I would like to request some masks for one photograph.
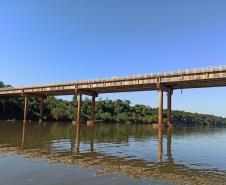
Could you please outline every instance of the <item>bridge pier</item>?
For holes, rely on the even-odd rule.
[[[44,97],[41,97],[40,100],[40,112],[39,123],[42,123],[43,119],[43,105]]]
[[[94,125],[95,123],[95,96],[92,96],[92,100],[91,111],[91,120],[87,121],[87,125],[90,126]]]
[[[5,113],[6,108],[6,104],[4,99],[2,100],[3,106],[3,113]]]
[[[5,100],[3,99],[1,99],[2,107],[2,112],[5,113]]]
[[[163,90],[161,87],[159,90],[159,101],[158,116],[158,127],[162,127],[163,121]]]
[[[79,124],[80,126],[81,120],[81,113],[82,99],[82,94],[77,94],[77,111],[76,124],[78,125]]]
[[[92,121],[95,121],[95,96],[92,96],[92,105],[91,118]]]
[[[169,88],[167,92],[167,125],[170,126],[171,124],[171,106],[172,100],[171,102],[172,98],[173,90]]]
[[[82,94],[77,94],[77,110],[76,125],[76,139],[75,143],[76,145],[76,149],[77,153],[79,153],[80,143],[80,132],[81,118],[81,114],[82,98]]]
[[[26,94],[24,97],[24,117],[23,122],[27,122],[28,120],[27,121],[28,115],[28,98],[29,98]]]

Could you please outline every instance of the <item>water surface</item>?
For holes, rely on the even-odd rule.
[[[181,128],[155,129],[150,125],[131,125],[109,124],[98,124],[93,127],[89,127],[82,125],[79,132],[76,131],[76,127],[68,123],[46,123],[40,124],[33,122],[25,124],[18,122],[0,122],[0,184],[8,185],[15,184],[21,185],[32,184],[53,184],[58,185],[87,184],[106,184],[110,185],[117,184],[217,184],[226,184],[226,128]]]

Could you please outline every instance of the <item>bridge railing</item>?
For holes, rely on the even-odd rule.
[[[160,77],[185,75],[201,73],[206,73],[221,72],[225,71],[226,73],[226,66],[214,66],[212,67],[198,68],[182,70],[167,72],[160,72],[145,74],[132,75],[123,77],[119,77],[115,76],[114,77],[98,79],[86,80],[72,82],[59,84],[60,83],[55,84],[41,85],[26,87],[19,88],[22,89],[37,88],[45,86],[46,87],[50,86],[51,87],[63,85],[63,86],[75,84],[94,83],[109,81],[109,82],[114,81],[119,81],[136,79],[145,78],[155,78]],[[5,88],[0,88],[0,91],[9,90],[15,89],[12,87],[3,87]]]

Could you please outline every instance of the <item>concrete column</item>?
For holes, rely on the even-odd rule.
[[[162,127],[163,121],[163,89],[159,89],[159,103],[158,118],[158,126],[161,127]]]
[[[79,153],[80,145],[80,131],[81,119],[81,115],[82,99],[82,94],[77,94],[77,110],[76,125],[76,139],[75,143],[76,145],[76,149],[77,153]]]
[[[92,100],[91,111],[91,120],[88,120],[87,122],[87,126],[91,126],[91,127],[95,125],[95,96],[92,96]]]
[[[95,121],[95,96],[92,96],[92,104],[91,117],[91,121]]]
[[[40,99],[40,112],[39,123],[41,123],[43,119],[43,103],[44,99],[42,96]]]
[[[81,120],[81,113],[82,99],[82,94],[78,94],[77,97],[77,112],[76,123],[77,125],[80,124]]]
[[[2,101],[2,105],[3,113],[5,113],[5,100],[4,99],[0,100]]]
[[[171,123],[171,105],[172,91],[173,93],[172,89],[169,89],[167,93],[167,125],[170,125]]]
[[[72,121],[72,125],[76,125],[77,113],[77,95],[74,96],[76,96],[75,101],[75,105],[74,109],[75,107],[74,119]]]
[[[25,96],[24,99],[24,120],[22,121],[27,122],[28,106],[28,96]]]

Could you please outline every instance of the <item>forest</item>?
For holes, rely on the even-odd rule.
[[[134,105],[133,106],[129,100],[121,100],[97,99],[96,104],[95,113],[95,119],[100,121],[112,123],[127,123],[138,124],[151,123],[149,124],[157,123],[158,115],[158,109],[149,106],[138,104]],[[61,121],[63,122],[75,120],[76,104],[75,97],[71,100],[67,100],[59,99],[55,97],[47,97],[44,102],[44,120],[49,121]],[[213,126],[226,125],[226,118],[218,117],[218,116],[202,114],[186,112],[185,111],[173,110],[172,113],[172,123],[178,125],[200,125],[204,126],[206,125]],[[23,120],[23,113],[24,97],[14,98],[0,99],[0,120]],[[30,98],[29,103],[28,120],[39,120],[39,100],[35,98]],[[85,121],[90,119],[91,111],[91,100],[86,97],[82,103],[82,120]],[[6,85],[0,81],[0,87],[10,87],[10,85]],[[164,122],[166,122],[166,110],[164,110]]]

